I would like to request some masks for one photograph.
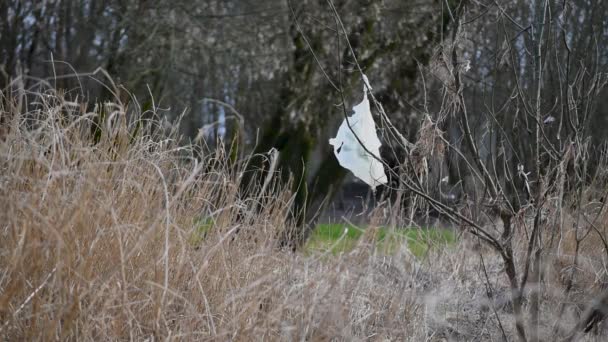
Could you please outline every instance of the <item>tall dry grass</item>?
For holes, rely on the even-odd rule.
[[[509,290],[499,257],[483,249],[466,247],[472,245],[465,237],[455,246],[432,250],[425,258],[415,259],[404,245],[385,256],[373,242],[374,229],[368,229],[353,251],[343,254],[285,251],[278,248],[278,238],[289,225],[291,194],[275,182],[265,192],[246,199],[239,197],[240,168],[228,162],[221,149],[211,152],[179,144],[176,132],[154,118],[156,113],[140,113],[136,101],[127,106],[118,101],[96,105],[72,100],[50,88],[44,92],[2,95],[0,150],[0,334],[3,340],[282,340],[365,340],[384,341],[499,340],[514,337],[512,310],[509,305]],[[549,334],[553,316],[544,319]],[[543,303],[552,305],[553,296]]]
[[[241,201],[238,195],[240,172],[229,169],[221,152],[203,155],[193,147],[178,146],[176,133],[150,133],[163,131],[159,121],[141,119],[135,106],[127,107],[118,102],[93,105],[66,100],[63,95],[50,90],[45,93],[29,94],[27,107],[18,97],[3,99],[3,135],[0,144],[0,219],[2,223],[0,245],[0,333],[6,339],[48,340],[61,339],[162,339],[169,338],[234,340],[368,336],[376,331],[413,332],[407,326],[416,321],[416,307],[402,286],[390,286],[368,271],[376,259],[362,255],[331,261],[321,256],[307,257],[279,251],[275,239],[288,223],[290,193],[276,188],[270,193]]]

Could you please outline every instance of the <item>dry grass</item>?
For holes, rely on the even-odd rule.
[[[222,340],[382,340],[438,341],[448,339],[473,340],[502,340],[501,324],[509,340],[514,335],[506,282],[498,256],[484,250],[465,248],[471,244],[463,239],[456,248],[431,251],[423,261],[415,258],[405,245],[384,256],[374,245],[376,229],[368,229],[351,252],[328,257],[329,252],[297,253],[278,250],[276,236],[289,226],[290,193],[273,184],[272,195],[262,194],[255,198],[239,199],[239,168],[229,166],[221,151],[203,155],[193,147],[180,147],[174,133],[166,133],[159,121],[143,120],[134,105],[129,108],[118,103],[95,106],[67,101],[63,95],[50,91],[44,94],[30,94],[27,108],[18,98],[3,97],[0,157],[0,334],[3,340],[142,340],[147,339]],[[202,221],[206,225],[204,238],[198,236]],[[100,116],[105,118],[97,130],[95,124]],[[546,317],[548,327],[553,317]]]

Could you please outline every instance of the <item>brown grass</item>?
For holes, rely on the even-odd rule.
[[[246,199],[239,198],[240,168],[229,166],[221,151],[204,153],[192,146],[179,146],[174,131],[167,133],[159,121],[142,119],[135,107],[117,103],[94,106],[67,101],[62,94],[51,92],[29,95],[28,107],[4,95],[0,154],[0,334],[3,340],[148,340],[155,339],[206,340],[383,340],[438,341],[448,339],[473,340],[501,340],[501,324],[508,337],[514,333],[508,300],[508,289],[499,258],[490,252],[470,251],[464,242],[447,250],[434,250],[424,259],[415,259],[404,245],[389,256],[381,254],[367,236],[351,252],[336,256],[326,253],[294,253],[277,248],[276,236],[289,226],[290,193],[273,184],[273,192]],[[104,116],[98,130],[95,123]],[[203,238],[201,226],[207,227]]]

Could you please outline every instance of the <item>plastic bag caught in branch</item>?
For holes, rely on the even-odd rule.
[[[378,185],[387,183],[387,178],[382,163],[372,156],[380,157],[379,149],[381,145],[380,141],[376,133],[376,126],[371,113],[369,101],[367,95],[368,89],[371,90],[367,77],[363,74],[364,88],[364,94],[363,101],[357,105],[353,107],[354,114],[348,118],[348,122],[344,120],[338,130],[336,137],[329,140],[329,142],[334,148],[334,153],[340,165],[345,168],[350,170],[357,177],[375,189]]]

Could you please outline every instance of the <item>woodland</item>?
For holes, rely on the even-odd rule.
[[[601,0],[5,0],[0,2],[0,223],[0,322],[3,339],[134,340],[403,340],[604,341],[608,332],[608,210],[605,206],[608,184],[608,2]],[[355,167],[347,153],[366,162]]]

